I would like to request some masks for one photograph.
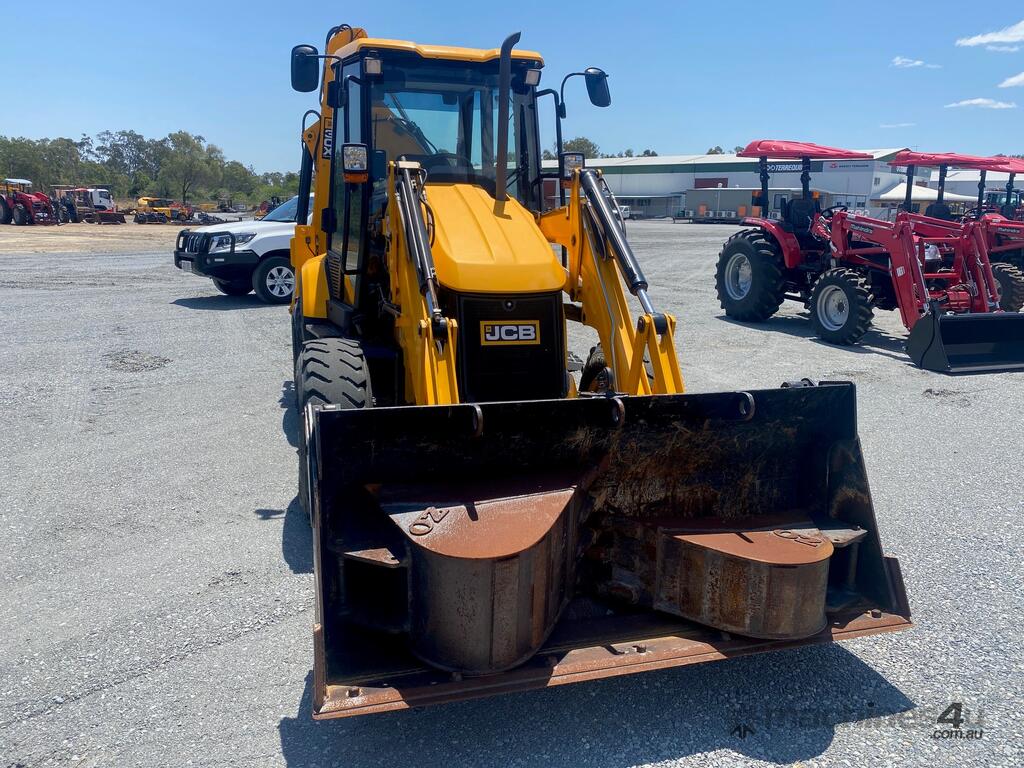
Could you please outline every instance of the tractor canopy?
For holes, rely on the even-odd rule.
[[[942,166],[972,169],[999,171],[1011,171],[1011,165],[1018,166],[1016,173],[1024,169],[1024,163],[1010,158],[986,157],[952,153],[926,153],[903,150],[892,159],[888,165],[893,166],[938,167]]]
[[[873,155],[863,152],[825,146],[807,142],[786,141],[762,139],[750,142],[737,156],[742,157],[789,159],[801,159],[806,158],[820,160],[845,160],[874,159]]]

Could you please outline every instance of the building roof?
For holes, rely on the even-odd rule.
[[[912,189],[912,202],[932,202],[937,201],[938,195],[937,189],[918,185],[914,185]],[[904,202],[908,185],[904,182],[879,195],[875,199],[885,202]],[[952,202],[969,202],[974,201],[975,197],[952,193],[947,191],[944,195],[944,200]]]
[[[622,157],[589,158],[585,163],[589,166],[605,169],[613,168],[620,172],[627,172],[631,169],[635,169],[639,172],[703,172],[707,169],[697,166],[746,166],[735,170],[756,170],[758,162],[755,158],[740,157],[732,153],[724,154],[692,154]],[[855,150],[870,155],[877,161],[886,161],[900,152],[902,148],[884,148],[880,149]],[[557,160],[544,161],[544,167],[557,167]]]
[[[980,181],[980,171],[975,169],[950,169],[947,174],[946,179],[946,183],[955,182],[970,182],[976,184]],[[1004,186],[1009,178],[1008,172],[1002,172],[988,171],[986,177],[986,185],[999,186]],[[939,170],[934,170],[931,172],[930,183],[937,184],[939,176]]]

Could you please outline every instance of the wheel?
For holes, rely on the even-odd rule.
[[[15,204],[12,214],[13,223],[16,225],[21,226],[27,225],[30,221],[28,213],[24,206],[20,204]]]
[[[275,256],[266,259],[261,262],[253,274],[253,287],[258,297],[263,301],[267,303],[281,304],[290,302],[295,284],[295,274],[288,257]]]
[[[253,290],[251,279],[246,278],[235,280],[222,280],[214,279],[213,281],[219,291],[225,295],[234,296],[245,296]]]
[[[827,271],[815,282],[809,301],[812,325],[817,336],[823,340],[834,344],[853,345],[869,330],[873,316],[873,299],[867,279],[857,271],[845,268],[835,268]]]
[[[612,388],[612,380],[611,371],[607,366],[603,350],[600,344],[593,347],[581,372],[579,390],[585,392],[606,392]]]
[[[602,346],[599,344],[591,348],[586,362],[581,370],[579,390],[583,392],[607,392],[613,389],[614,385],[612,370],[607,364]],[[648,380],[653,383],[654,379],[653,367],[648,354],[645,350],[643,361]]]
[[[992,272],[1000,291],[1000,301],[999,305],[1002,310],[1008,312],[1019,312],[1024,305],[1024,271],[1013,265],[1002,262],[991,263]]]
[[[736,233],[727,241],[720,253],[716,271],[716,289],[720,304],[727,316],[741,321],[758,322],[766,320],[776,312],[784,300],[784,284],[781,252],[773,239],[761,230],[751,229]]]
[[[360,344],[354,340],[339,338],[323,338],[305,342],[296,361],[297,398],[299,407],[299,448],[298,497],[312,524],[312,510],[309,502],[307,478],[307,466],[306,407],[310,404],[336,404],[346,409],[365,408],[372,407],[372,393],[368,368]]]
[[[0,225],[11,223],[12,217],[12,213],[6,201],[3,197],[0,197]]]
[[[145,224],[145,219],[144,215],[140,213],[136,213],[134,217],[134,224]]]

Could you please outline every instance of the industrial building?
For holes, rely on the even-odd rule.
[[[629,206],[634,216],[651,217],[675,216],[679,212],[696,207],[686,204],[687,190],[722,188],[756,189],[760,186],[757,160],[729,154],[702,155],[641,157],[587,159],[587,166],[600,168],[620,204]],[[877,214],[899,203],[883,200],[882,196],[906,181],[905,169],[890,167],[887,162],[902,148],[864,150],[875,159],[859,161],[813,161],[811,167],[813,189],[828,193],[832,202]],[[772,188],[800,188],[801,165],[799,161],[769,162]],[[914,185],[927,187],[931,176],[930,169],[917,169],[915,173]]]

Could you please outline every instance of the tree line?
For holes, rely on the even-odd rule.
[[[82,135],[78,141],[70,138],[40,139],[0,136],[0,178],[24,178],[32,180],[35,190],[49,192],[51,185],[68,184],[107,187],[115,199],[134,199],[140,196],[166,197],[192,203],[227,198],[236,203],[257,203],[275,196],[286,198],[297,193],[298,173],[258,173],[250,166],[225,158],[223,150],[200,136],[184,131],[173,132],[160,139],[150,139],[132,130],[105,131],[94,136]]]
[[[586,159],[603,158],[628,157],[651,157],[658,156],[657,152],[651,149],[646,149],[636,153],[630,148],[616,153],[604,153],[596,142],[586,137],[576,137],[563,142],[563,152],[581,152]],[[554,151],[545,149],[542,154],[544,161],[558,159]]]

